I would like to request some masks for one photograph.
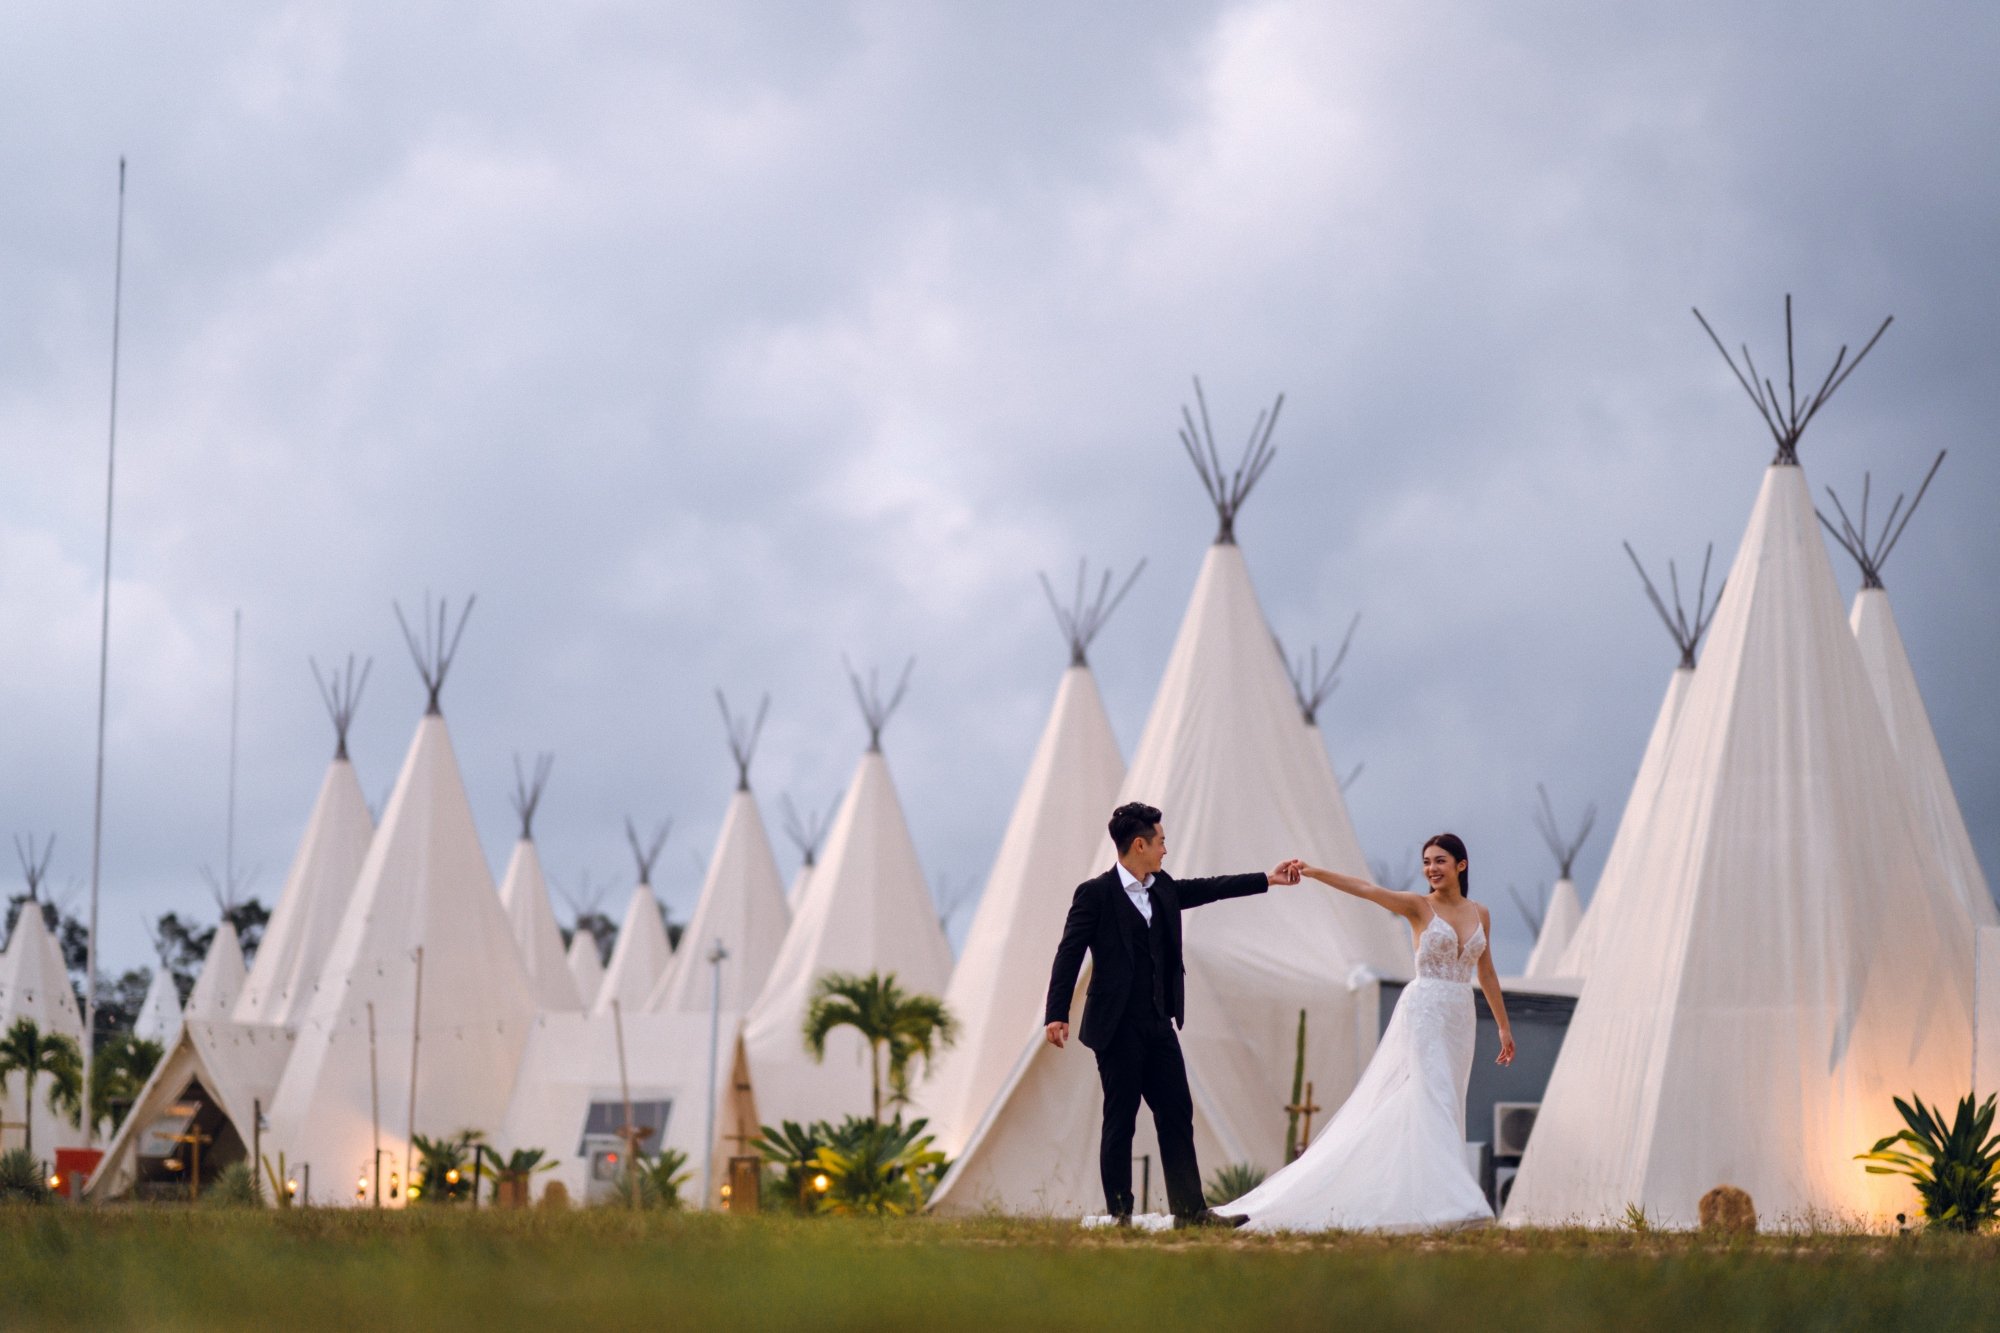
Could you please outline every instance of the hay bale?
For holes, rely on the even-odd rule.
[[[1719,1185],[1702,1196],[1698,1205],[1700,1227],[1706,1231],[1717,1231],[1734,1234],[1750,1234],[1757,1230],[1757,1221],[1753,1200],[1747,1192],[1735,1186]]]

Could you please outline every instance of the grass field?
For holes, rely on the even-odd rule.
[[[1792,1329],[2000,1327],[2000,1237],[1760,1237],[1734,1243],[1669,1234],[1484,1232],[1448,1238],[1264,1237],[1082,1233],[1075,1226],[1005,1221],[843,1222],[620,1213],[262,1213],[173,1209],[0,1208],[0,1329],[475,1329],[665,1328],[1000,1329],[1324,1328]]]

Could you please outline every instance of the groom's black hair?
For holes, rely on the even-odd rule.
[[[1135,839],[1143,836],[1150,837],[1160,824],[1163,816],[1159,809],[1143,803],[1133,802],[1121,806],[1113,811],[1108,826],[1109,834],[1120,856],[1126,853]]]

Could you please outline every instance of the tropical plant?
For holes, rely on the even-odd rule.
[[[288,1172],[286,1155],[280,1151],[275,1166],[268,1155],[263,1158],[262,1167],[277,1207],[288,1210],[297,1203],[292,1187],[293,1183]]]
[[[1652,1222],[1642,1205],[1635,1203],[1628,1203],[1622,1221],[1623,1228],[1636,1234],[1649,1234],[1653,1229]]]
[[[676,1210],[682,1207],[680,1192],[692,1175],[687,1169],[688,1157],[684,1151],[664,1147],[657,1155],[639,1158],[629,1166],[620,1188],[620,1197],[643,1209]]]
[[[28,1149],[18,1148],[0,1152],[0,1203],[47,1203],[51,1194],[41,1166]]]
[[[505,1207],[524,1207],[528,1201],[528,1186],[533,1174],[555,1170],[558,1164],[546,1159],[546,1150],[539,1148],[527,1149],[515,1149],[506,1158],[495,1157],[495,1201]]]
[[[1212,1206],[1218,1206],[1240,1198],[1261,1184],[1265,1178],[1265,1171],[1251,1163],[1239,1162],[1221,1166],[1214,1171],[1205,1187],[1205,1201]]]
[[[164,1047],[158,1042],[138,1037],[131,1032],[121,1032],[105,1040],[98,1051],[92,1067],[92,1121],[96,1128],[113,1128],[135,1101],[164,1053]]]
[[[1949,1130],[1944,1127],[1941,1107],[1927,1107],[1915,1093],[1907,1103],[1900,1097],[1892,1099],[1907,1127],[1876,1142],[1869,1152],[1857,1155],[1870,1174],[1900,1174],[1914,1181],[1923,1214],[1929,1227],[1974,1232],[2000,1217],[2000,1136],[1993,1133],[1997,1096],[1990,1095],[1977,1107],[1971,1094],[1961,1099]]]
[[[767,1194],[774,1198],[783,1198],[802,1211],[812,1211],[818,1194],[814,1187],[814,1177],[822,1174],[817,1164],[818,1151],[825,1145],[829,1128],[823,1121],[805,1126],[785,1120],[779,1127],[762,1126],[760,1137],[750,1145],[767,1164],[775,1169],[776,1179]]]
[[[898,1101],[907,1101],[911,1061],[919,1058],[927,1064],[939,1047],[950,1047],[956,1040],[959,1025],[940,999],[930,995],[905,993],[892,975],[828,972],[817,980],[804,1022],[803,1033],[807,1049],[817,1061],[823,1061],[827,1038],[835,1028],[853,1027],[869,1045],[873,1120],[880,1122],[883,1103],[884,1059]]]
[[[821,1212],[838,1215],[909,1215],[921,1211],[943,1172],[946,1156],[932,1148],[932,1138],[924,1132],[928,1122],[920,1118],[906,1124],[899,1118],[887,1123],[850,1118],[816,1154],[815,1163],[829,1182],[816,1208]]]
[[[45,1033],[31,1018],[21,1017],[0,1038],[0,1092],[4,1091],[9,1077],[18,1072],[23,1076],[25,1093],[22,1106],[31,1110],[37,1081],[45,1073],[52,1079],[47,1101],[50,1111],[68,1115],[73,1123],[80,1123],[82,1075],[81,1056],[75,1041],[60,1033]],[[32,1113],[24,1115],[25,1148],[32,1157]]]
[[[420,1134],[413,1134],[411,1142],[418,1155],[419,1163],[411,1193],[416,1203],[450,1204],[467,1201],[476,1187],[474,1172],[466,1166],[473,1146],[484,1137],[480,1131],[463,1129],[457,1135],[432,1139]]]
[[[210,1186],[200,1196],[201,1204],[221,1208],[255,1207],[260,1203],[255,1176],[248,1162],[235,1162],[224,1168]]]

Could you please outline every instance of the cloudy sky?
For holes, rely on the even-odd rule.
[[[446,703],[491,860],[504,861],[513,751],[558,754],[538,832],[557,878],[630,882],[622,818],[676,820],[658,884],[684,919],[732,779],[711,689],[774,696],[757,785],[817,806],[836,798],[865,739],[840,660],[918,668],[886,743],[929,874],[953,895],[983,877],[1065,658],[1034,572],[1151,561],[1094,657],[1122,743],[1134,745],[1214,520],[1172,433],[1197,372],[1228,444],[1283,390],[1278,460],[1238,529],[1272,622],[1291,642],[1330,644],[1362,612],[1347,680],[1322,716],[1365,845],[1393,861],[1445,824],[1468,835],[1490,896],[1550,876],[1528,816],[1540,780],[1566,816],[1593,800],[1604,814],[1579,870],[1592,883],[1674,656],[1617,544],[1656,560],[1732,556],[1771,446],[1688,307],[1776,359],[1789,290],[1807,367],[1898,319],[1805,442],[1814,484],[1912,486],[1937,448],[1953,454],[1889,572],[1899,616],[1982,858],[2000,867],[1999,460],[2000,332],[1999,12],[1987,5],[1473,4],[198,5],[158,11],[83,2],[0,11],[0,828],[59,836],[54,877],[81,910],[88,860],[116,159],[131,158],[104,878],[107,965],[144,962],[143,921],[169,908],[211,912],[197,867],[223,861],[231,611],[244,613],[239,859],[275,894],[331,745],[306,658],[374,657],[354,750],[371,799],[386,793],[423,701],[389,604],[480,594]],[[1526,930],[1498,910],[1502,967],[1525,958]]]

